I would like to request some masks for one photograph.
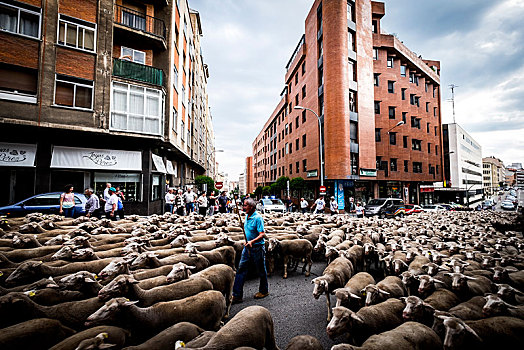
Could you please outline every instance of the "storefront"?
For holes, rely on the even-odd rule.
[[[435,189],[433,185],[420,185],[420,205],[429,205],[435,203]]]
[[[11,204],[29,197],[34,194],[35,166],[35,161],[37,146],[33,144],[7,143],[0,143],[0,193],[3,193],[0,197],[0,206]]]
[[[329,196],[333,195],[337,199],[338,205],[338,209],[348,212],[354,209],[357,202],[366,203],[372,198],[372,186],[370,182],[366,181],[344,180],[336,180],[332,182],[328,182],[327,188]]]

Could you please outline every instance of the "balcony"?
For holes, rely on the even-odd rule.
[[[119,28],[126,31],[127,33],[131,32],[137,34],[137,39],[148,38],[160,43],[163,48],[167,48],[166,43],[166,27],[164,21],[158,18],[153,17],[129,8],[118,5],[114,5],[114,18],[115,28]]]
[[[121,77],[121,78],[148,83],[153,85],[162,86],[163,84],[163,70],[153,67],[125,60],[118,59],[114,58],[113,61],[113,76]]]

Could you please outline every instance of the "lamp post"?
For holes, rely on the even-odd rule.
[[[388,130],[387,134],[391,134],[389,133],[395,128],[405,124],[405,122],[403,121],[399,121],[397,124],[390,129]]]
[[[386,169],[387,169],[385,174],[387,177],[391,170],[391,163],[390,148],[391,140],[389,136],[387,142],[387,147],[389,160],[388,160]],[[404,125],[406,123],[403,121],[399,121],[398,123],[387,131],[387,135],[390,135],[390,132],[397,127]],[[395,171],[398,171],[398,163],[397,166],[397,170]],[[396,143],[396,137],[395,139],[395,145]],[[403,189],[402,183],[401,186]],[[401,194],[404,195],[404,193]]]
[[[207,162],[208,164],[210,163],[210,159],[212,155],[216,153],[221,153],[225,151],[221,149],[217,149],[219,150],[214,150],[209,153],[207,158]],[[208,169],[208,175],[209,173],[209,167]]]
[[[323,186],[324,184],[323,164],[322,145],[322,129],[321,120],[317,113],[315,112],[311,109],[301,106],[298,105],[294,107],[294,109],[301,110],[306,110],[311,112],[316,116],[318,120],[319,130],[319,146],[320,166],[320,185]]]

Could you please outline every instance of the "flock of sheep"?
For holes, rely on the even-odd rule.
[[[85,218],[72,219],[36,213],[2,222],[0,236],[0,349],[217,349],[277,349],[271,312],[260,306],[247,306],[230,319],[231,290],[244,239],[236,214],[222,214],[209,217],[167,214],[145,217],[131,216],[118,222]],[[326,297],[327,334],[339,343],[331,349],[493,349],[522,349],[524,342],[524,269],[522,219],[513,213],[471,212],[421,213],[400,219],[354,218],[345,215],[281,214],[265,215],[268,273],[283,273],[284,279],[301,265],[304,276],[309,276],[313,259],[327,263],[322,275],[311,280],[312,298]],[[320,342],[312,336],[302,335],[292,339],[285,349],[322,349]]]

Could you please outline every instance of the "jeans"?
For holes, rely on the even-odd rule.
[[[301,208],[302,214],[305,214],[307,210],[307,208]]]
[[[206,216],[207,211],[207,207],[200,207],[199,205],[199,214],[205,216]]]
[[[264,294],[268,293],[268,284],[265,260],[265,245],[257,245],[252,248],[244,247],[236,274],[236,275],[233,287],[233,296],[237,298],[243,298],[243,287],[248,270],[249,262],[252,261],[256,267],[257,273],[260,277],[259,292]]]
[[[170,203],[166,203],[165,206],[165,211],[171,213],[173,213],[174,204]]]
[[[193,213],[194,204],[195,203],[190,202],[192,203],[186,203],[186,215],[189,215],[192,211]]]
[[[63,213],[65,217],[73,218],[75,213],[75,208],[74,206],[70,208],[61,208],[63,209]]]

